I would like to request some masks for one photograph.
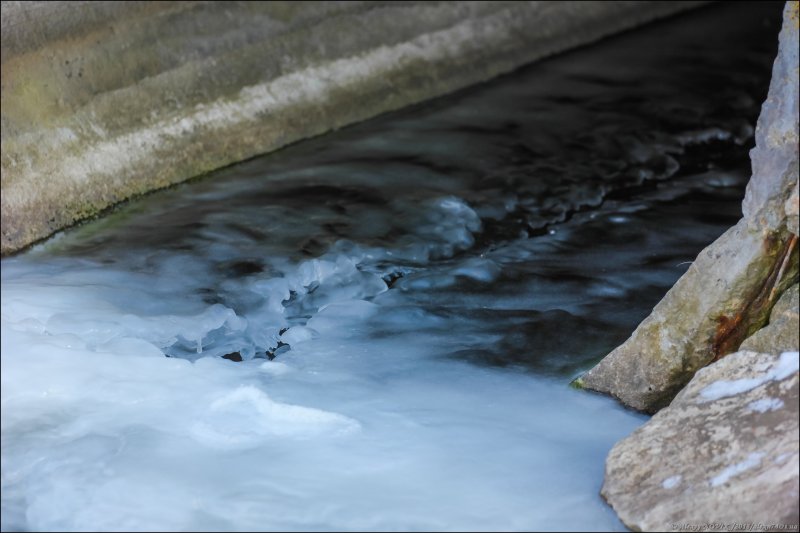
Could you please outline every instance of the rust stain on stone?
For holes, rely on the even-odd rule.
[[[743,318],[743,313],[738,313],[731,317],[723,315],[717,318],[717,329],[712,349],[713,357],[712,362],[716,361],[725,355],[734,352],[743,339],[740,332]]]
[[[786,272],[797,243],[797,236],[792,234],[787,239],[782,239],[776,234],[771,234],[765,240],[764,244],[765,254],[772,259],[772,263],[767,274],[762,283],[745,298],[745,304],[732,315],[723,315],[717,318],[717,326],[711,350],[713,358],[710,362],[714,362],[731,353],[735,352],[747,337],[766,323],[770,312],[780,293],[779,287]]]

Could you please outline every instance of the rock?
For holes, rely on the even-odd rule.
[[[796,187],[795,189],[785,204],[785,210],[787,218],[787,225],[790,231],[796,235],[800,234],[800,220],[799,216],[800,210],[800,198],[798,195],[798,190]]]
[[[756,146],[751,152],[753,176],[748,185],[743,205],[743,216],[761,226],[776,230],[786,223],[787,199],[798,188],[798,124],[800,113],[798,102],[798,49],[800,45],[798,37],[798,1],[788,1],[784,10],[783,27],[779,36],[779,52],[773,66],[772,79],[767,99],[763,104],[756,128]],[[794,233],[798,233],[795,222]]]
[[[752,524],[755,530],[763,530],[769,525],[798,524],[798,514],[800,439],[798,435],[798,352],[786,352],[781,355],[740,351],[700,370],[673,402],[627,438],[616,444],[607,458],[605,480],[601,493],[628,527],[636,531],[699,531],[698,526],[720,524],[715,530],[734,530],[733,524]]]
[[[243,360],[241,354],[237,351],[221,356],[224,360],[225,359],[235,362],[242,362]]]
[[[794,315],[798,315],[798,309],[800,306],[800,285],[797,284],[787,289],[776,303],[772,310],[770,317],[771,322],[782,317]]]
[[[645,412],[654,412],[667,405],[700,368],[737,349],[743,340],[766,323],[776,296],[797,280],[797,246],[793,251],[789,263],[790,267],[777,279],[791,242],[791,235],[787,230],[776,234],[750,226],[744,219],[701,252],[687,272],[665,296],[625,343],[613,351],[581,378],[582,386],[589,389],[612,394],[629,406]]]
[[[788,2],[784,11],[784,21],[768,96],[763,106],[756,130],[756,147],[751,152],[753,172],[743,205],[744,218],[703,251],[685,274],[638,327],[629,339],[578,380],[578,385],[589,389],[612,394],[630,407],[652,413],[666,405],[700,368],[738,349],[742,342],[766,323],[775,297],[798,280],[796,196],[798,183],[798,2]]]
[[[769,324],[745,340],[740,347],[740,350],[746,350],[770,353],[779,353],[785,351],[795,351],[800,350],[800,303],[798,285],[794,285],[784,293],[775,305],[770,315]]]

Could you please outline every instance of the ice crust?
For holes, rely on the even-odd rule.
[[[153,315],[133,314],[117,304],[121,296],[104,284],[74,285],[69,268],[47,270],[47,282],[10,262],[3,267],[2,343],[3,522],[36,530],[218,529],[491,529],[500,524],[515,530],[531,524],[554,528],[564,524],[564,507],[530,505],[531,500],[554,500],[591,509],[573,523],[588,527],[617,527],[614,518],[596,501],[597,486],[587,485],[578,472],[601,472],[603,456],[620,434],[632,430],[641,420],[595,397],[580,397],[564,386],[522,374],[497,372],[437,357],[432,338],[412,331],[427,326],[416,309],[396,308],[390,317],[412,333],[387,340],[369,339],[367,323],[382,311],[378,304],[357,299],[326,302],[305,326],[294,326],[280,336],[293,350],[275,362],[253,359],[236,364],[205,352],[193,360],[163,356],[163,346],[173,339],[201,340],[245,331],[250,321],[217,304],[198,310],[183,302],[184,313],[166,314],[167,303],[130,273],[103,271],[104,282],[135,289],[126,294],[135,308],[151,308]],[[337,276],[335,262],[317,267],[329,280]]]

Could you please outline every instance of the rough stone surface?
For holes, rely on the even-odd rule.
[[[654,412],[667,405],[697,371],[719,357],[736,350],[741,342],[765,323],[774,302],[773,291],[778,294],[797,279],[797,246],[793,251],[780,282],[777,277],[792,239],[787,231],[777,235],[751,226],[743,219],[702,252],[687,271],[628,339],[581,378],[580,385],[589,389],[612,394],[631,407],[648,412]]]
[[[784,351],[800,351],[800,305],[798,285],[794,285],[784,293],[775,305],[770,315],[769,324],[745,340],[740,347],[740,350],[744,350],[771,353],[780,353]]]
[[[786,205],[790,195],[795,192],[794,201],[796,207],[798,180],[798,122],[800,115],[800,108],[798,104],[799,62],[798,51],[800,44],[798,25],[800,18],[797,0],[786,2],[783,27],[779,37],[779,53],[774,63],[771,83],[767,99],[763,104],[756,128],[756,146],[751,152],[753,176],[748,185],[743,205],[743,215],[758,224],[774,230],[786,224],[787,207],[797,213],[796,209]],[[794,234],[798,233],[795,221]]]
[[[800,197],[798,191],[798,187],[795,187],[792,193],[785,203],[785,210],[787,218],[787,226],[792,233],[796,235],[800,234]]]
[[[308,137],[488,79],[531,61],[694,6],[699,2],[50,2],[2,2],[2,236],[0,251],[5,255],[128,197],[169,185]]]
[[[787,2],[769,93],[756,127],[756,146],[751,153],[753,173],[743,205],[744,218],[703,251],[684,275],[638,327],[629,339],[578,380],[577,384],[589,389],[612,394],[631,407],[652,413],[665,406],[692,377],[696,371],[709,363],[737,350],[742,342],[766,323],[777,296],[798,279],[798,262],[796,222],[792,222],[792,195],[798,188],[798,2]]]
[[[781,355],[742,351],[733,354],[699,371],[673,402],[627,438],[616,444],[608,456],[602,494],[628,527],[636,531],[687,531],[736,530],[733,524],[752,524],[753,530],[797,530],[799,485],[798,478],[800,443],[798,436],[798,352],[787,352]],[[795,524],[793,529],[768,526]]]

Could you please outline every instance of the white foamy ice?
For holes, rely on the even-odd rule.
[[[255,386],[242,386],[215,399],[210,405],[207,412],[192,427],[192,435],[202,443],[217,447],[230,448],[246,448],[258,445],[270,437],[290,437],[313,438],[324,434],[333,435],[342,435],[356,431],[361,427],[358,422],[345,416],[316,409],[276,402]]]
[[[294,346],[300,343],[308,341],[319,335],[317,331],[307,326],[293,326],[279,336],[281,341],[291,346]]]
[[[257,278],[247,284],[247,288],[265,298],[263,309],[281,318],[284,314],[289,301],[294,297],[294,300],[308,306],[312,312],[329,303],[358,301],[365,298],[373,297],[387,290],[386,284],[379,275],[360,271],[360,257],[331,253],[322,257],[304,261],[297,265],[284,266],[283,277]]]
[[[243,332],[247,327],[247,320],[239,316],[231,309],[219,304],[207,306],[181,300],[178,278],[172,288],[176,294],[166,299],[146,276],[87,266],[84,272],[74,266],[70,268],[56,269],[52,267],[38,271],[33,268],[27,276],[9,280],[4,276],[2,303],[0,307],[5,325],[19,330],[36,331],[55,338],[61,335],[74,335],[89,348],[107,352],[119,349],[128,352],[134,344],[127,340],[127,348],[119,344],[120,339],[137,339],[159,349],[169,347],[179,339],[190,342],[200,354],[205,337],[215,330],[223,330],[229,333]],[[18,263],[3,264],[11,274],[24,270]],[[154,354],[152,349],[139,342],[140,349]]]
[[[264,373],[269,375],[278,376],[291,372],[291,367],[285,363],[277,361],[266,361],[259,366],[259,370]]]
[[[601,462],[613,442],[642,421],[604,400],[579,395],[549,382],[431,358],[437,339],[424,333],[426,325],[442,326],[441,319],[409,310],[401,312],[412,334],[382,340],[364,337],[359,332],[385,308],[366,301],[327,302],[305,326],[293,326],[283,334],[298,347],[283,361],[233,363],[213,356],[190,361],[163,357],[156,343],[135,337],[107,338],[90,329],[77,311],[74,333],[65,314],[56,334],[45,329],[50,317],[34,304],[47,294],[19,286],[17,305],[10,305],[3,290],[2,343],[2,508],[4,527],[37,530],[192,530],[212,526],[220,530],[389,529],[429,529],[445,523],[457,528],[503,529],[554,528],[563,523],[565,506],[580,505],[584,513],[573,518],[575,527],[619,527],[596,500],[595,490],[581,477]],[[211,335],[209,328],[237,327],[229,312],[223,308],[184,309],[172,319],[164,307],[158,307],[160,337]],[[80,311],[98,294],[89,285],[62,290],[59,295]],[[135,331],[125,310],[109,305],[97,317],[120,331]],[[132,308],[153,297],[144,286],[138,295],[127,295]],[[516,409],[520,405],[539,405],[538,412]],[[576,475],[564,475],[564,468],[575,469]]]

